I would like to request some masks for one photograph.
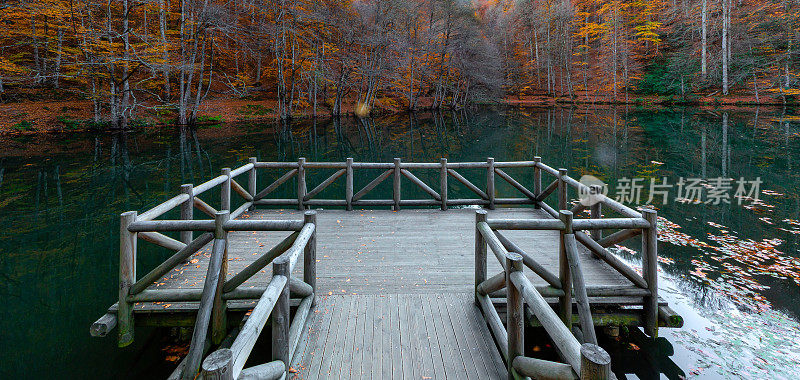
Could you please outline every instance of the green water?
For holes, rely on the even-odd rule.
[[[452,113],[423,113],[366,119],[305,121],[283,126],[272,123],[206,126],[194,131],[167,129],[121,134],[79,134],[0,138],[0,356],[0,378],[40,378],[57,373],[64,378],[135,378],[162,377],[175,365],[167,360],[173,340],[163,331],[138,329],[134,346],[118,350],[114,338],[89,338],[88,327],[116,299],[119,212],[145,209],[175,194],[181,183],[199,183],[216,175],[221,167],[242,165],[251,155],[267,161],[295,160],[300,156],[312,161],[389,161],[398,156],[405,161],[432,162],[447,156],[450,161],[527,160],[538,154],[551,166],[568,168],[572,176],[595,175],[615,187],[623,177],[666,177],[674,185],[680,177],[761,178],[760,203],[700,204],[674,202],[674,188],[667,205],[657,204],[662,227],[660,294],[687,320],[683,330],[661,330],[672,347],[670,360],[678,365],[676,370],[662,360],[619,360],[615,370],[653,379],[659,370],[700,378],[795,378],[800,367],[800,258],[800,197],[798,119],[794,110],[760,108],[735,110],[558,108],[554,109],[483,109]],[[169,254],[143,244],[139,256],[140,274],[162,261]],[[640,349],[624,344],[613,354],[620,358],[640,358]],[[639,259],[621,248],[618,254],[636,266]],[[375,196],[391,198],[389,186],[377,188]],[[310,175],[310,184],[320,183],[326,172]],[[517,170],[514,176],[529,181],[531,173]],[[320,196],[342,193],[336,184]],[[509,186],[500,186],[499,192],[517,197]],[[465,174],[480,183],[480,173]],[[646,201],[650,182],[646,182],[643,197]],[[356,183],[366,183],[370,179],[363,175]],[[263,187],[270,175],[260,175]]]

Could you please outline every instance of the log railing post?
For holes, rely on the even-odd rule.
[[[495,171],[494,158],[490,157],[487,160],[487,180],[486,195],[487,193],[489,203],[488,206],[489,209],[495,209]]]
[[[558,206],[557,210],[567,210],[567,195],[568,197],[566,181],[564,179],[565,176],[567,176],[567,169],[561,168],[558,171],[558,182],[557,186],[558,196]]]
[[[192,220],[193,218],[194,203],[193,194],[193,184],[185,184],[181,186],[181,193],[188,195],[188,199],[180,205],[180,220]],[[193,231],[189,230],[185,231],[180,231],[180,240],[185,244],[189,244],[193,239]]]
[[[595,380],[606,380],[611,378],[611,359],[609,354],[604,349],[597,345],[589,343],[585,343],[580,347],[581,365],[579,376],[580,379]]]
[[[124,347],[133,342],[134,336],[134,326],[133,303],[128,301],[131,286],[136,282],[136,260],[137,234],[128,231],[128,226],[136,221],[137,211],[129,211],[121,214],[120,223],[120,252],[119,275],[119,295],[117,316],[118,330],[118,343],[119,347]]]
[[[595,219],[600,219],[602,216],[602,202],[597,201],[596,203],[590,206],[590,218]],[[595,241],[599,241],[602,237],[602,229],[592,229],[591,232],[591,236]],[[590,194],[593,195],[597,194],[601,194],[603,188],[599,185],[592,185],[590,188]]]
[[[654,338],[658,336],[658,302],[657,265],[658,261],[657,244],[657,211],[650,209],[644,209],[641,216],[650,223],[650,227],[642,231],[642,274],[647,284],[650,295],[644,298],[643,313],[644,311],[644,329],[647,334]]]
[[[222,168],[222,175],[226,177],[226,181],[222,183],[221,190],[221,205],[220,211],[230,211],[231,197],[231,178],[230,174],[231,170],[230,168]]]
[[[303,270],[304,281],[311,286],[316,294],[316,238],[317,230],[316,219],[317,213],[313,210],[309,210],[304,212],[304,224],[315,224],[315,229],[311,237],[306,244],[304,251],[304,272]],[[316,297],[312,297],[312,303],[314,302]]]
[[[524,355],[524,325],[523,300],[519,289],[513,283],[511,279],[511,274],[515,272],[523,272],[523,267],[522,256],[517,253],[509,252],[506,257],[506,266],[507,270],[505,271],[507,290],[507,328],[508,346],[507,367],[509,380],[516,380],[515,371],[512,364],[514,360],[517,356]]]
[[[257,157],[250,157],[248,162],[254,166],[249,170],[248,181],[248,191],[250,195],[254,197],[257,193],[257,167],[256,169]],[[254,202],[249,208],[249,210],[254,210],[255,206]]]
[[[565,238],[565,234],[573,234],[573,229],[572,225],[573,219],[573,215],[570,211],[564,210],[559,210],[559,217],[565,227],[559,234],[559,277],[561,285],[561,289],[564,289],[564,295],[559,298],[559,314],[563,322],[570,331],[572,330],[572,295],[570,290],[572,289],[572,278],[566,251]]]
[[[394,211],[400,211],[401,189],[401,158],[394,158],[394,174],[393,191]]]
[[[290,319],[290,290],[289,281],[287,281],[275,304],[272,315],[272,360],[282,360],[286,367],[285,370],[288,371],[290,363],[289,357],[290,353],[289,341]],[[287,280],[291,278],[290,267],[290,263],[287,256],[282,256],[273,263],[273,276],[285,276]]]
[[[213,300],[211,328],[212,332],[212,342],[217,345],[225,338],[227,327],[227,323],[226,319],[227,313],[227,305],[225,300],[223,300],[223,286],[226,280],[226,276],[228,265],[228,248],[227,233],[222,225],[230,219],[230,212],[226,210],[218,212],[215,216],[215,225],[214,238],[224,240],[224,247],[217,285]]]
[[[476,304],[479,304],[478,297],[477,287],[486,280],[487,274],[487,244],[480,231],[478,228],[478,224],[487,220],[487,210],[476,210],[475,218],[475,282],[474,286],[475,290]]]
[[[297,183],[298,187],[297,189],[298,209],[303,211],[305,208],[303,201],[307,191],[306,184],[306,175],[305,166],[306,158],[302,157],[298,159]]]
[[[537,165],[541,163],[541,157],[535,155],[534,160],[535,163],[533,175],[534,187],[534,194],[537,199],[541,196],[542,190],[542,181],[541,170],[539,166]],[[541,208],[539,202],[535,202],[533,207],[537,209]]]
[[[441,210],[444,211],[448,208],[447,204],[448,198],[448,181],[447,162],[447,158],[441,158],[440,161],[441,166],[440,173],[440,188],[441,206]]]
[[[346,158],[346,192],[345,196],[346,200],[346,210],[349,211],[353,210],[352,201],[353,203],[354,184],[353,159],[354,158]]]
[[[203,375],[203,379],[210,380],[234,380],[233,375],[233,354],[231,350],[227,348],[223,348],[213,352],[202,362]]]

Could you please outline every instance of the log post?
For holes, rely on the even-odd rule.
[[[285,370],[289,370],[290,360],[289,334],[290,326],[290,289],[288,281],[287,281],[275,304],[272,315],[272,360],[281,360],[285,365]],[[282,256],[273,263],[273,276],[285,276],[288,280],[291,275],[290,270],[290,263],[287,256]]]
[[[516,357],[524,354],[524,324],[523,301],[520,291],[513,283],[510,276],[514,272],[523,272],[523,265],[522,256],[517,253],[511,252],[506,255],[506,266],[507,270],[505,271],[507,291],[507,328],[508,346],[507,367],[509,380],[516,380],[516,372],[513,367],[513,362]]]
[[[400,211],[401,189],[401,158],[394,158],[394,174],[393,191],[394,211]]]
[[[561,289],[564,289],[564,295],[559,298],[559,314],[563,322],[570,331],[572,330],[572,296],[571,292],[572,286],[572,278],[566,251],[565,235],[573,233],[572,223],[573,221],[573,215],[570,211],[564,210],[559,210],[559,217],[565,227],[559,234],[559,277],[561,285]]]
[[[223,348],[215,351],[208,356],[202,363],[202,369],[203,379],[210,380],[234,380],[233,375],[233,354],[231,350],[227,348]]]
[[[440,173],[440,186],[441,208],[442,211],[446,211],[448,207],[447,205],[448,197],[448,181],[447,162],[447,158],[441,158],[440,161],[441,166]]]
[[[298,189],[297,187],[298,209],[303,211],[305,208],[303,201],[306,194],[307,189],[306,182],[306,175],[305,166],[306,158],[302,157],[298,159],[297,180]]]
[[[249,172],[248,181],[248,191],[250,195],[254,197],[257,193],[257,171],[256,167],[257,159],[256,157],[249,157],[249,163],[253,165]],[[255,202],[249,208],[250,212],[255,209]]]
[[[641,216],[650,223],[650,227],[642,231],[642,273],[651,295],[644,298],[643,313],[644,311],[644,330],[650,336],[654,338],[658,336],[658,310],[657,259],[658,255],[657,250],[657,211],[650,209],[644,209]]]
[[[133,304],[127,299],[130,292],[130,288],[136,281],[136,260],[137,234],[128,231],[128,226],[136,221],[137,211],[129,211],[121,214],[120,223],[120,252],[119,275],[119,295],[117,316],[118,326],[118,343],[119,347],[124,347],[132,343],[134,338],[134,327]]]
[[[181,186],[181,193],[186,194],[189,196],[187,200],[181,204],[180,209],[180,220],[192,220],[193,218],[194,203],[193,196],[193,184],[185,184]],[[193,239],[193,231],[189,230],[185,231],[180,231],[180,240],[185,244],[189,244]]]
[[[215,239],[219,239],[224,240],[225,246],[223,253],[216,290],[214,296],[212,311],[212,336],[211,336],[213,344],[220,344],[226,335],[227,323],[226,319],[227,313],[227,305],[225,300],[223,300],[223,288],[226,278],[228,263],[228,248],[227,233],[222,225],[230,219],[230,214],[228,210],[218,212],[215,216],[215,229],[214,234]]]
[[[567,210],[567,195],[568,197],[566,182],[564,179],[565,176],[567,176],[567,169],[561,168],[557,170],[559,174],[558,177],[558,182],[557,186],[558,196],[558,206],[557,210]]]
[[[346,196],[345,194],[346,201],[346,210],[349,211],[353,210],[352,201],[353,203],[354,184],[353,159],[354,158],[346,158]]]
[[[316,220],[317,213],[313,210],[309,210],[304,212],[304,224],[314,224],[315,228],[311,237],[307,242],[304,251],[304,269],[303,274],[304,278],[304,282],[310,285],[316,294],[316,236],[317,232],[316,227],[318,227]],[[312,304],[316,301],[314,296],[312,299]]]
[[[475,229],[475,282],[474,289],[475,287],[476,304],[480,304],[477,299],[478,296],[477,287],[486,280],[487,274],[487,244],[478,228],[478,224],[487,220],[487,210],[476,210]]]
[[[537,165],[541,163],[541,156],[535,156],[534,159],[535,163],[533,177],[534,175],[534,194],[537,199],[541,196],[542,191],[541,168]],[[534,209],[541,209],[539,202],[534,202]]]
[[[601,219],[602,215],[602,202],[598,202],[590,206],[590,219]],[[593,229],[590,233],[592,238],[596,241],[602,239],[602,229]],[[592,185],[590,189],[592,195],[596,194],[600,194],[602,191],[602,187],[599,185]]]
[[[488,208],[493,210],[495,207],[495,171],[494,158],[490,157],[487,160],[487,180],[486,195],[487,193],[489,203]]]
[[[222,183],[221,190],[221,202],[220,211],[230,211],[231,197],[231,178],[230,174],[231,170],[230,168],[222,168],[222,175],[226,176],[226,180]]]
[[[597,345],[589,343],[584,343],[580,349],[581,362],[580,375],[580,380],[606,380],[611,378],[611,359],[609,354],[604,349]]]

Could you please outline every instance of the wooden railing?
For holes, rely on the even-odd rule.
[[[390,206],[397,210],[404,206],[438,206],[445,211],[449,206],[466,205],[481,205],[492,209],[497,205],[536,204],[536,195],[502,169],[509,168],[536,168],[537,161],[496,162],[491,158],[484,162],[449,163],[446,158],[442,158],[439,163],[407,163],[396,157],[392,163],[355,162],[350,157],[344,162],[306,162],[305,158],[301,158],[296,162],[254,162],[255,168],[287,170],[268,186],[254,195],[253,204],[259,205],[295,206],[301,209],[311,206],[339,206],[351,210],[356,207]],[[340,199],[319,199],[320,193],[343,176],[345,181],[345,192]],[[293,177],[297,178],[296,197],[290,199],[284,198],[266,198]],[[390,177],[392,177],[392,199],[365,199],[365,196]],[[307,183],[307,171],[316,169],[335,169],[336,171],[309,191]],[[496,197],[496,177],[500,177],[523,195],[523,197],[503,198]],[[378,170],[382,172],[358,191],[354,188],[354,177],[357,170]],[[466,187],[476,198],[466,198],[454,199],[450,197],[448,183],[451,177]],[[402,187],[403,177],[428,195],[429,199],[403,199]],[[479,187],[456,170],[472,170],[477,169],[485,171],[486,182],[484,187]],[[427,184],[412,172],[422,170],[438,172],[439,183],[434,185]]]
[[[234,170],[224,168],[221,175],[197,186],[182,185],[180,194],[140,214],[135,211],[121,213],[120,244],[119,301],[90,328],[93,336],[103,336],[117,325],[119,346],[126,346],[134,340],[134,304],[138,302],[199,302],[192,338],[188,354],[170,378],[192,379],[196,377],[209,341],[218,346],[227,335],[227,300],[257,299],[258,303],[230,348],[232,371],[237,374],[256,375],[260,378],[280,377],[286,371],[303,326],[313,303],[316,286],[316,212],[307,210],[303,220],[234,220],[253,205],[253,194],[256,188],[256,171],[253,158],[251,162]],[[228,236],[229,231],[291,231],[290,235],[231,278],[227,280]],[[154,283],[209,243],[212,249],[202,289],[150,289]],[[242,368],[267,319],[274,315],[273,326],[275,361],[249,369]],[[136,276],[137,242],[138,238],[177,252],[142,277]],[[273,276],[267,287],[240,287],[243,283],[259,272],[273,262]],[[219,211],[198,196],[218,186],[220,190]],[[291,272],[302,252],[304,256],[303,280],[292,278]],[[289,318],[289,294],[299,295],[302,299],[293,319]],[[244,199],[243,204],[231,213],[231,190]],[[155,219],[176,208],[180,207],[180,219],[164,220]],[[248,190],[236,182],[235,177],[249,172]],[[194,219],[194,207],[215,219]],[[169,237],[163,232],[179,232],[180,241]],[[197,237],[193,237],[195,230],[203,233]],[[217,356],[208,362],[212,368]]]
[[[626,296],[641,297],[643,301],[641,315],[645,331],[648,335],[656,337],[660,318],[663,324],[677,326],[682,325],[682,319],[666,306],[659,309],[657,289],[657,211],[646,209],[638,212],[607,197],[567,176],[565,169],[556,170],[545,165],[537,157],[534,178],[535,207],[543,209],[553,218],[543,219],[488,219],[486,210],[476,210],[475,275],[476,301],[480,306],[508,365],[509,373],[516,376],[559,378],[611,378],[610,357],[597,343],[597,337],[588,297],[615,297]],[[559,230],[559,273],[555,274],[541,265],[529,254],[502,234],[501,230]],[[550,336],[566,364],[524,357],[524,316],[526,312],[541,324]],[[578,255],[578,241],[629,281],[631,285],[587,287]],[[633,270],[605,248],[642,234],[642,276]],[[585,192],[593,191],[598,202],[587,207],[580,203],[568,209],[568,187]],[[503,271],[491,277],[487,277],[487,246],[501,264]],[[490,297],[505,296],[508,304],[507,319],[505,327]],[[528,268],[548,284],[535,287],[523,273],[523,266]],[[573,296],[577,305],[581,343],[573,333]],[[557,193],[557,211],[543,201],[552,193]],[[543,189],[541,183],[542,172],[554,176],[555,180]],[[558,297],[557,313],[546,301],[545,297]],[[583,212],[588,207],[590,211],[590,219],[575,219],[573,215]],[[606,229],[620,230],[604,237],[601,232]],[[622,217],[607,217],[602,214],[603,208],[611,214],[617,214]]]
[[[224,168],[221,175],[199,185],[182,185],[180,194],[140,214],[134,211],[121,213],[119,291],[118,301],[90,329],[93,336],[104,336],[118,325],[119,346],[131,344],[134,333],[134,304],[138,302],[199,302],[190,350],[172,377],[187,379],[196,377],[209,342],[221,347],[201,364],[207,377],[237,378],[241,377],[278,378],[286,374],[313,302],[316,289],[316,213],[308,210],[302,220],[236,220],[238,216],[257,205],[295,206],[301,209],[311,206],[339,206],[351,210],[355,207],[392,206],[396,211],[405,206],[438,206],[443,210],[456,205],[478,205],[491,209],[498,205],[530,204],[545,211],[556,219],[505,220],[487,220],[485,211],[478,211],[476,226],[476,297],[484,312],[504,355],[517,373],[531,373],[533,366],[541,370],[564,371],[563,365],[545,363],[521,356],[518,319],[511,320],[505,330],[488,296],[506,288],[510,306],[509,318],[520,318],[520,300],[541,306],[544,297],[560,297],[559,315],[564,328],[545,326],[552,335],[561,337],[559,349],[567,354],[570,371],[577,371],[576,338],[559,330],[570,329],[572,322],[572,296],[578,301],[580,322],[588,343],[596,343],[587,297],[618,296],[643,296],[645,329],[651,336],[657,331],[659,315],[673,324],[682,323],[669,309],[659,309],[657,299],[656,212],[651,210],[635,211],[602,195],[600,202],[590,207],[591,219],[573,219],[573,213],[584,212],[585,206],[578,205],[567,210],[568,186],[586,192],[586,186],[567,176],[565,169],[553,170],[536,156],[533,161],[496,162],[491,157],[485,162],[450,163],[444,158],[438,163],[405,163],[398,159],[391,163],[358,163],[349,158],[344,163],[306,162],[303,157],[295,163],[261,162],[252,157],[249,163],[233,170]],[[290,235],[231,278],[226,278],[228,235],[229,231],[289,231]],[[561,245],[558,275],[552,274],[498,231],[511,229],[551,229],[560,231]],[[211,242],[212,250],[202,289],[151,289],[154,283]],[[580,262],[576,258],[576,241],[581,243],[632,282],[633,286],[587,288],[583,284]],[[225,349],[227,300],[259,300],[234,341]],[[176,251],[173,255],[142,277],[136,275],[137,239]],[[643,234],[643,277],[604,248]],[[268,317],[272,317],[273,361],[247,370],[243,367]],[[243,283],[272,262],[274,274],[266,287],[240,287]],[[401,188],[403,176],[429,195],[431,199],[402,199]],[[534,181],[532,191],[506,172],[506,168],[532,168]],[[392,176],[392,199],[364,199],[365,195]],[[262,190],[257,190],[257,170],[288,169]],[[343,176],[345,181],[343,199],[319,199],[321,192]],[[337,169],[334,173],[308,191],[306,171],[315,169]],[[296,197],[289,199],[266,198],[293,177],[296,177]],[[378,170],[382,172],[358,191],[354,191],[354,170]],[[503,266],[504,271],[487,280],[486,273],[487,244]],[[477,197],[451,199],[447,184],[451,176]],[[497,197],[495,177],[499,177],[524,196],[513,198]],[[522,262],[547,282],[547,286],[534,288],[520,272]],[[479,187],[462,175],[459,170],[485,170],[485,187]],[[438,172],[439,186],[428,185],[411,171],[434,170]],[[199,197],[216,186],[221,189],[218,210]],[[553,309],[538,307],[533,312],[540,321],[555,321]],[[293,278],[291,273],[302,251],[304,256],[303,280]],[[290,318],[289,295],[302,297],[294,317]],[[544,201],[554,192],[557,196],[558,213]],[[244,202],[231,212],[231,193],[236,193]],[[179,207],[179,219],[156,219]],[[542,187],[542,173],[557,177],[547,187]],[[235,178],[248,173],[247,188],[239,184]],[[194,219],[194,208],[214,219]],[[587,355],[603,354],[599,347],[588,347]],[[602,218],[602,208],[622,217]],[[621,229],[610,235],[603,237],[601,229]],[[178,240],[168,236],[164,232],[179,232]]]

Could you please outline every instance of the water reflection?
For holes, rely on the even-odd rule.
[[[314,161],[342,161],[349,156],[358,161],[390,161],[397,156],[406,161],[434,161],[447,156],[450,161],[499,160],[528,160],[539,154],[552,166],[569,168],[571,175],[591,174],[613,184],[623,177],[666,177],[674,184],[679,177],[762,178],[761,203],[711,205],[691,202],[658,205],[661,225],[661,293],[687,321],[684,330],[662,332],[674,348],[667,350],[665,341],[634,343],[638,350],[623,340],[614,356],[652,355],[636,362],[653,364],[641,368],[615,367],[615,371],[652,379],[657,372],[715,377],[790,376],[800,363],[795,342],[800,340],[796,319],[800,314],[800,262],[798,255],[800,228],[799,179],[792,166],[799,151],[796,117],[786,109],[701,110],[688,108],[666,109],[588,108],[462,110],[457,112],[405,114],[366,119],[341,118],[295,122],[207,125],[197,129],[168,129],[116,134],[4,137],[0,163],[0,296],[5,302],[0,311],[1,341],[25,343],[16,347],[4,343],[0,351],[8,359],[0,369],[0,378],[49,376],[42,363],[63,367],[65,377],[82,378],[88,368],[102,378],[147,376],[171,368],[158,350],[141,350],[145,344],[160,345],[137,337],[136,348],[116,350],[113,340],[89,340],[87,327],[116,297],[118,213],[127,210],[142,210],[176,193],[181,183],[198,183],[216,174],[222,167],[238,165],[254,155],[261,160],[291,161],[303,156]],[[141,270],[146,270],[163,260],[168,253],[143,245]],[[617,252],[636,268],[639,259],[621,246]],[[533,174],[520,171],[513,176],[529,181]],[[262,187],[271,178],[259,175]],[[643,348],[652,346],[665,348],[657,352]],[[498,190],[511,194],[510,186]],[[309,182],[320,182],[325,173]]]

